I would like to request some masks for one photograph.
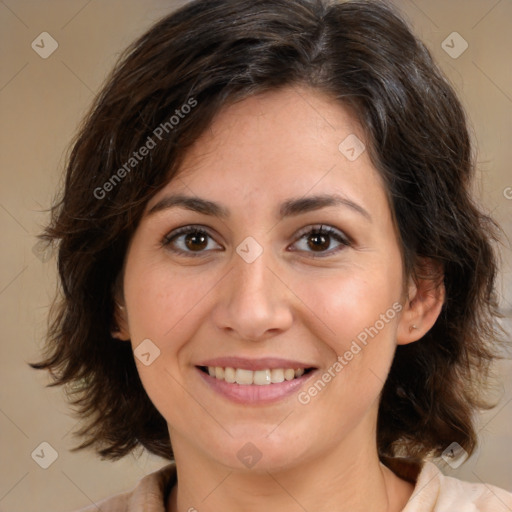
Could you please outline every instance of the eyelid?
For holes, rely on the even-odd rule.
[[[332,235],[336,235],[343,239],[348,245],[353,243],[353,239],[342,230],[328,224],[320,223],[315,224],[309,225],[301,229],[295,236],[299,239],[304,235],[308,233],[314,231]]]
[[[312,233],[325,234],[337,240],[340,245],[336,248],[318,252],[312,251],[304,251],[293,249],[291,252],[306,253],[308,258],[327,258],[340,252],[344,248],[353,247],[354,243],[352,238],[343,231],[330,225],[320,224],[313,224],[301,229],[297,234],[295,244],[301,240],[303,236]]]
[[[173,240],[189,233],[200,233],[205,235],[217,243],[208,228],[204,226],[195,224],[189,224],[177,228],[166,234],[163,238],[160,243],[162,247],[167,248]],[[168,249],[175,253],[182,255],[184,254],[191,257],[200,257],[206,255],[212,251],[201,251],[197,252],[189,251],[184,251],[180,249],[172,248]]]
[[[294,236],[294,240],[293,245],[300,241],[306,235],[310,233],[325,234],[336,239],[341,246],[350,247],[353,245],[353,239],[343,231],[333,226],[318,223],[306,226],[297,232]],[[219,245],[214,236],[210,233],[210,229],[202,225],[194,224],[189,224],[174,229],[163,237],[161,244],[164,248],[170,245],[173,240],[189,233],[199,233],[207,236]],[[308,257],[319,258],[327,257],[340,251],[340,247],[332,249],[315,254],[315,251],[304,251],[292,249],[292,252],[307,253]],[[196,252],[192,251],[186,251],[174,248],[169,248],[172,252],[193,257],[201,257],[209,254],[212,250],[205,250]]]

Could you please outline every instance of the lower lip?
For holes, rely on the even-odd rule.
[[[221,395],[236,403],[248,405],[249,404],[257,405],[273,403],[290,396],[296,392],[317,370],[312,370],[300,377],[292,380],[279,383],[264,385],[242,385],[235,383],[229,383],[211,376],[196,367],[201,377],[208,386],[216,392]]]

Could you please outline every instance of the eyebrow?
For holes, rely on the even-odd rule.
[[[281,204],[278,216],[279,220],[290,217],[317,210],[325,207],[336,206],[342,206],[347,207],[365,217],[368,221],[372,222],[372,218],[368,211],[358,204],[347,198],[336,194],[323,194],[306,197],[288,199]],[[160,211],[176,207],[181,207],[199,213],[224,219],[230,218],[230,211],[224,205],[201,198],[178,194],[164,197],[148,210],[148,216]]]

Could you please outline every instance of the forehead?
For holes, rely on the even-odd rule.
[[[308,88],[294,86],[254,95],[224,107],[216,116],[210,126],[196,142],[186,156],[183,169],[199,164],[202,159],[229,160],[238,159],[247,160],[244,155],[259,156],[269,163],[278,158],[281,164],[286,160],[294,161],[306,156],[308,160],[318,159],[321,155],[335,157],[333,162],[339,160],[338,140],[352,134],[363,141],[364,137],[359,123],[348,107],[337,102],[319,91]]]
[[[217,115],[209,127],[187,151],[177,175],[149,203],[148,210],[164,195],[170,192],[183,192],[234,204],[239,200],[241,208],[255,208],[268,201],[279,202],[288,198],[315,194],[336,193],[377,209],[388,207],[381,177],[371,163],[365,147],[364,134],[362,128],[350,109],[316,90],[294,86],[252,96],[223,108]]]

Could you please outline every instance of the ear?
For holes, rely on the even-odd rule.
[[[422,258],[419,266],[422,275],[414,277],[410,276],[408,284],[408,290],[402,314],[398,325],[397,334],[397,344],[402,345],[411,343],[421,338],[432,328],[441,312],[445,298],[444,274],[441,264],[435,262],[429,258]]]
[[[111,337],[124,341],[130,340],[130,335],[128,325],[127,316],[127,312],[124,303],[120,303],[116,299],[115,304],[113,323],[111,331]]]
[[[124,341],[130,340],[130,336],[128,324],[128,317],[124,298],[123,285],[124,268],[118,275],[112,287],[112,293],[114,300],[114,308],[111,332],[111,337]]]
[[[123,286],[124,266],[118,274],[112,285],[111,291],[114,301],[114,307],[111,331],[111,337],[124,341],[130,340],[130,334],[128,324],[128,318],[124,296]]]

